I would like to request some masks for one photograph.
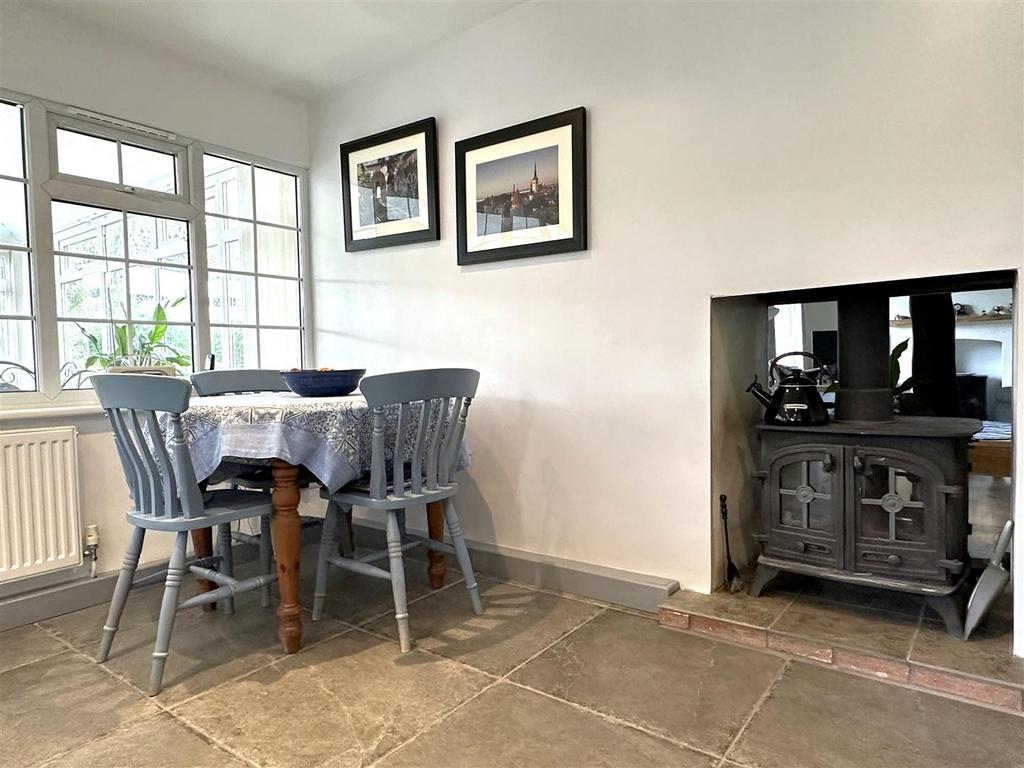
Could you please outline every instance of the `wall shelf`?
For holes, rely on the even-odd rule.
[[[1013,319],[1013,314],[1002,314],[1000,315],[976,315],[958,316],[956,319],[956,325],[998,323],[1011,323]],[[890,327],[908,328],[912,327],[912,323],[910,319],[896,319],[890,321]]]

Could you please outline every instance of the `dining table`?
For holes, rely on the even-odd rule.
[[[299,589],[301,551],[300,472],[303,468],[330,493],[363,476],[370,467],[373,416],[364,398],[358,394],[336,397],[302,397],[288,391],[191,397],[189,407],[182,415],[182,422],[197,480],[215,485],[256,466],[269,467],[272,477],[273,537],[280,598],[277,610],[279,637],[287,654],[300,650],[302,638],[302,610]],[[429,582],[435,590],[443,586],[446,574],[445,554],[429,550],[427,569]],[[444,540],[444,504],[438,501],[427,505],[428,535],[435,540]],[[192,544],[197,557],[213,555],[212,530],[206,529],[194,532]],[[387,421],[397,420],[397,407],[394,414],[385,413]]]

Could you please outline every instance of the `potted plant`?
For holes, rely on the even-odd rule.
[[[168,330],[166,309],[180,305],[187,297],[182,297],[176,300],[156,303],[152,316],[153,324],[140,328],[133,338],[128,325],[113,325],[114,349],[110,352],[105,352],[100,338],[79,325],[79,330],[88,339],[89,355],[85,362],[85,369],[97,369],[109,372],[155,373],[174,376],[180,374],[179,367],[191,365],[191,357],[164,341]]]

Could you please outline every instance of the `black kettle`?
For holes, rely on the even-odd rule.
[[[746,391],[754,395],[765,408],[765,420],[767,424],[790,426],[821,426],[829,423],[829,415],[817,386],[830,384],[832,379],[825,365],[812,354],[805,352],[788,352],[774,358],[769,365],[769,381],[770,393],[759,384],[756,377]],[[815,362],[817,367],[804,370],[779,364],[779,360],[791,356],[801,356],[809,358]]]

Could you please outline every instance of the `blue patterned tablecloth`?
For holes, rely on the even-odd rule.
[[[369,471],[371,455],[372,414],[362,395],[324,398],[304,398],[291,393],[259,393],[192,398],[189,409],[181,416],[198,480],[216,481],[237,473],[232,465],[268,464],[271,458],[280,458],[292,464],[306,466],[329,491],[334,491]],[[398,406],[386,409],[385,433],[388,437],[387,461],[393,461],[393,441],[398,419]],[[408,460],[415,440],[415,417],[404,441]],[[463,443],[459,464],[461,469],[469,465],[469,455]]]

